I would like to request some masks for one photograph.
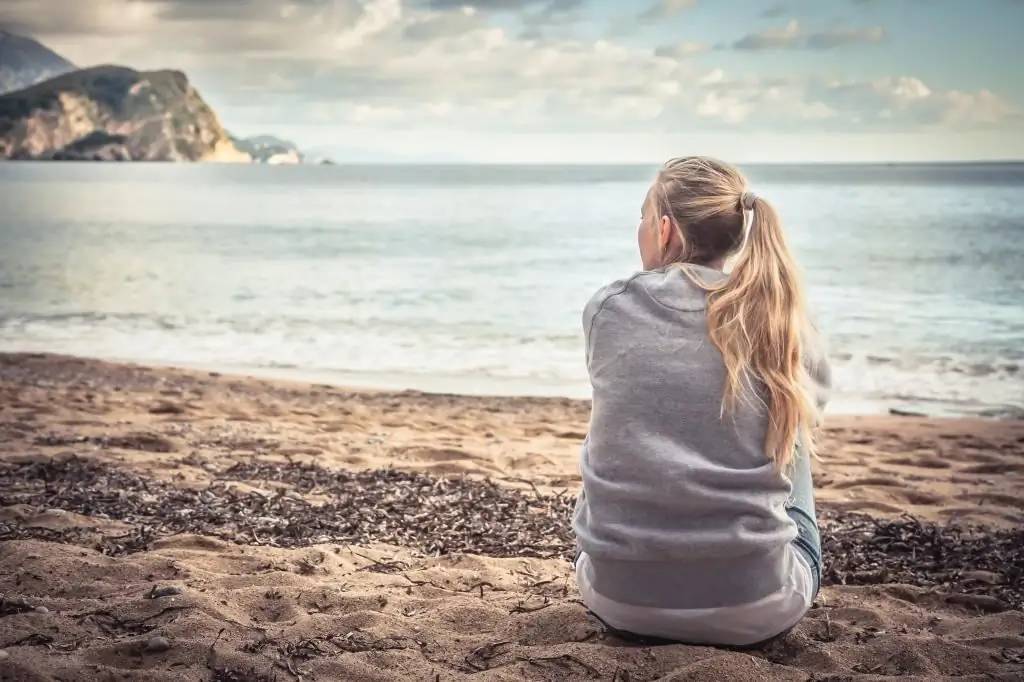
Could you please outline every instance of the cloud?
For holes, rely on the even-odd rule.
[[[539,40],[555,34],[566,27],[570,26],[584,18],[584,0],[560,0],[551,2],[536,9],[526,9],[519,14],[523,29],[520,35],[526,40]]]
[[[428,0],[428,6],[437,10],[457,10],[468,6],[481,11],[516,11],[543,5],[545,12],[552,13],[574,9],[582,4],[584,0]]]
[[[885,30],[880,27],[843,27],[811,32],[807,32],[798,20],[793,19],[780,27],[773,27],[745,35],[730,45],[734,50],[758,51],[788,49],[828,50],[846,46],[880,44],[886,39]]]
[[[832,102],[843,109],[847,121],[871,128],[911,128],[984,129],[1006,124],[1018,125],[1024,122],[1024,112],[1018,107],[988,90],[969,92],[957,90],[942,91],[933,89],[921,80],[910,76],[891,76],[865,81],[822,81],[814,86],[815,94]]]
[[[672,44],[659,46],[655,48],[654,52],[655,56],[663,57],[680,60],[706,51],[710,49],[709,45],[701,43],[687,42],[681,42]]]
[[[738,50],[757,50],[780,49],[795,47],[800,39],[802,29],[800,23],[795,19],[780,27],[774,27],[746,35],[735,42],[732,47]]]
[[[426,136],[445,130],[514,133],[583,133],[705,131],[767,132],[892,130],[913,131],[925,126],[961,130],[1019,125],[1020,107],[990,91],[939,90],[908,74],[879,79],[770,78],[743,70],[742,57],[711,50],[693,59],[708,46],[686,42],[654,47],[607,40],[579,39],[566,30],[525,34],[507,17],[496,17],[489,11],[519,8],[519,17],[550,10],[551,2],[477,2],[472,9],[446,2],[419,0],[104,0],[3,0],[0,4],[0,23],[19,26],[78,64],[120,63],[142,68],[183,68],[231,129],[264,130],[305,126],[322,134],[360,138],[370,130],[389,137],[408,130]],[[797,21],[747,39],[747,49],[825,49],[877,39],[851,28],[808,33]],[[574,4],[568,0],[558,5],[568,14]],[[729,71],[715,67],[715,59],[731,65]],[[745,68],[757,69],[756,59]]]
[[[638,19],[643,22],[655,21],[673,18],[697,4],[697,0],[654,0],[650,6],[638,15]]]
[[[5,0],[0,6],[0,27],[18,33],[33,35],[87,35],[109,36],[130,33],[138,26],[152,25],[160,11],[160,7],[154,3],[142,2],[116,2],[112,0],[93,2],[87,0],[71,3],[39,2],[32,0]]]
[[[467,6],[462,11],[428,15],[413,18],[406,24],[403,30],[403,36],[410,40],[428,42],[446,37],[464,34],[485,27],[485,20],[475,11]]]
[[[886,36],[885,31],[880,27],[868,27],[864,28],[840,28],[812,33],[806,36],[805,44],[808,49],[830,49],[850,45],[866,45],[883,43]]]

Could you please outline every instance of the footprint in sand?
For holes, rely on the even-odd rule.
[[[906,485],[903,480],[895,476],[886,477],[879,476],[871,477],[855,478],[834,483],[830,486],[832,489],[841,490],[862,487],[900,487]]]
[[[996,493],[971,493],[963,495],[961,499],[974,502],[980,505],[989,505],[999,507],[1009,507],[1021,510],[1024,510],[1024,498],[1008,495]]]
[[[483,462],[484,458],[456,448],[444,448],[414,447],[412,448],[395,448],[390,454],[399,455],[405,458],[428,463],[463,461]]]
[[[909,504],[916,505],[933,506],[942,503],[946,498],[942,496],[921,491],[911,490],[906,492],[903,496]]]
[[[533,470],[551,467],[554,463],[553,458],[537,453],[526,453],[519,456],[509,456],[501,458],[501,463],[503,467],[514,471],[520,471]]]
[[[952,466],[950,462],[945,460],[930,456],[921,456],[917,457],[902,457],[889,460],[885,463],[892,465],[915,468],[936,469],[947,469]]]
[[[993,475],[1015,473],[1024,473],[1024,463],[994,462],[969,466],[961,469],[960,472],[964,474]]]
[[[868,512],[873,511],[889,514],[901,514],[907,510],[903,508],[895,505],[882,502],[866,500],[849,500],[841,501],[829,502],[828,506],[832,509],[838,511]]]

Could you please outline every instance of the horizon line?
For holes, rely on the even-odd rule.
[[[323,156],[331,162],[323,165],[346,166],[367,166],[371,165],[394,166],[537,166],[564,167],[625,166],[660,166],[665,162],[617,161],[579,162],[520,161],[480,161],[472,160],[454,161],[404,160],[363,160],[351,162],[333,160]],[[739,166],[950,166],[981,165],[988,166],[1024,164],[1024,158],[1017,159],[997,159],[914,161],[775,161],[729,162]],[[313,163],[293,165],[318,165]]]

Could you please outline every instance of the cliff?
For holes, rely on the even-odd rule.
[[[34,39],[0,30],[0,94],[25,88],[57,76],[76,70],[76,66]]]
[[[94,160],[250,162],[252,157],[237,149],[211,109],[180,71],[139,72],[126,67],[102,66],[76,71],[0,96],[0,159],[85,159]]]

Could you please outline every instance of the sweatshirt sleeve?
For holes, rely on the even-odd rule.
[[[587,303],[584,308],[582,318],[582,324],[584,336],[586,365],[589,371],[591,366],[592,348],[592,331],[595,319],[603,303],[604,296],[602,296],[603,290],[599,290]]]
[[[824,340],[817,334],[812,338],[807,340],[804,350],[804,364],[810,383],[810,388],[815,398],[819,413],[819,418],[830,400],[832,388],[832,374],[828,356],[827,346]]]
[[[586,366],[590,371],[594,347],[594,338],[593,334],[596,318],[606,303],[608,299],[624,292],[634,277],[616,281],[601,288],[593,295],[584,307],[582,318],[585,346]]]

